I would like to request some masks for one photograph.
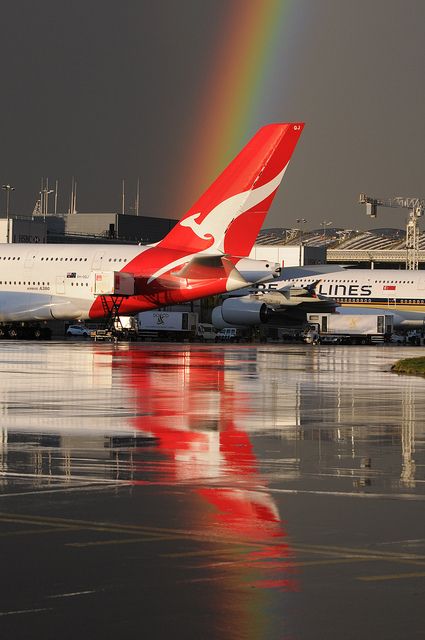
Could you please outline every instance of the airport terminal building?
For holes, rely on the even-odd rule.
[[[74,213],[70,214],[52,215],[35,214],[31,216],[15,215],[5,218],[0,218],[0,242],[67,243],[102,243],[117,242],[123,244],[147,244],[157,242],[163,238],[174,226],[178,220],[173,219],[147,216],[139,216],[115,213]]]
[[[284,266],[332,263],[367,268],[404,268],[406,263],[406,242],[405,231],[398,229],[377,229],[365,231],[349,230],[338,228],[327,228],[306,232],[301,229],[284,228],[261,229],[250,257],[257,259],[266,259],[275,261]],[[148,244],[160,241],[175,225],[178,221],[174,219],[150,216],[140,216],[111,212],[99,213],[45,214],[35,213],[31,216],[17,215],[10,216],[8,220],[0,217],[0,242],[69,243],[99,243]],[[418,259],[419,268],[425,268],[425,233],[420,233]]]

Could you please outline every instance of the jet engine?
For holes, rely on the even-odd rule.
[[[270,311],[267,305],[249,296],[238,298],[229,298],[223,301],[221,307],[214,307],[212,314],[212,321],[215,327],[219,329],[231,326],[252,326],[267,323]]]

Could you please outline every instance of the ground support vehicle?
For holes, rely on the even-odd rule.
[[[389,341],[393,332],[393,316],[388,314],[353,314],[323,313],[309,313],[307,316],[307,326],[304,332],[304,342],[311,344],[323,343],[334,344],[369,344]]]
[[[201,342],[214,341],[217,335],[217,331],[213,324],[205,323],[200,323],[197,325],[196,336],[196,340]]]
[[[198,314],[190,312],[171,312],[159,310],[138,313],[134,316],[117,316],[112,323],[92,331],[91,338],[96,341],[104,340],[123,341],[193,341],[198,331]],[[207,333],[202,335],[208,336],[208,330]]]
[[[30,340],[34,339],[38,340],[49,339],[51,338],[52,332],[50,328],[39,323],[23,322],[12,322],[10,323],[0,323],[0,339],[8,338]]]
[[[115,319],[114,324],[113,332],[119,340],[130,341],[137,341],[138,337],[138,327],[137,318],[134,316],[119,316]]]
[[[137,335],[139,340],[179,341],[193,341],[196,335],[198,323],[198,314],[193,312],[179,312],[165,311],[158,309],[158,310],[142,312],[136,315],[137,323]]]
[[[240,328],[230,327],[225,327],[219,331],[216,335],[215,340],[217,342],[235,342],[237,343],[244,339],[243,333]]]
[[[90,336],[92,340],[96,342],[100,341],[107,342],[117,342],[117,337],[116,332],[112,331],[113,330],[106,328],[98,329],[91,331]]]

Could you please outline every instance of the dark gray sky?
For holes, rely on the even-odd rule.
[[[192,204],[172,197],[179,181],[190,180],[187,151],[189,145],[195,154],[194,138],[211,75],[217,53],[229,44],[223,41],[230,13],[258,0],[76,0],[69,2],[58,0],[5,0],[2,4],[0,132],[0,181],[14,184],[12,211],[31,213],[42,176],[60,180],[60,209],[66,210],[71,176],[78,178],[79,211],[111,211],[120,209],[121,178],[127,178],[129,200],[133,198],[137,176],[142,180],[142,213],[178,217]],[[287,7],[275,43],[262,68],[267,88],[260,97],[253,91],[251,104],[241,105],[240,122],[246,122],[246,140],[262,125],[270,121],[306,120],[307,125],[283,185],[265,226],[293,226],[297,217],[307,217],[309,228],[317,227],[322,219],[332,220],[335,225],[361,229],[373,226],[404,226],[405,214],[401,211],[382,210],[372,225],[357,201],[360,190],[381,197],[396,195],[425,196],[425,74],[425,1],[415,0],[281,0]],[[196,197],[207,183],[191,186]],[[3,193],[0,208],[4,211]]]

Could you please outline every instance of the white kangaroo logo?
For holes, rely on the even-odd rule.
[[[269,197],[278,187],[287,168],[287,164],[278,175],[267,183],[257,188],[253,188],[230,197],[219,204],[207,214],[199,224],[197,220],[201,214],[200,212],[191,215],[180,221],[180,225],[191,229],[196,236],[203,240],[212,239],[213,243],[208,249],[208,253],[224,253],[224,239],[229,225],[240,216]],[[162,267],[149,278],[148,283],[165,273],[187,262],[199,252],[195,252],[180,258]],[[260,177],[261,173],[256,180]]]
[[[212,238],[211,232],[204,235],[203,234],[201,227],[202,227],[202,223],[195,222],[200,215],[201,217],[201,212],[194,214],[185,219],[180,222],[181,226],[189,227],[199,238],[206,240]]]
[[[202,213],[195,213],[180,221],[180,225],[191,229],[199,238],[204,240],[213,239],[213,244],[211,248],[223,250],[223,243],[225,234],[230,224],[241,215],[264,200],[276,190],[280,183],[286,170],[286,167],[273,179],[260,187],[251,189],[247,191],[234,195],[220,203],[206,215],[201,222],[196,222]]]

